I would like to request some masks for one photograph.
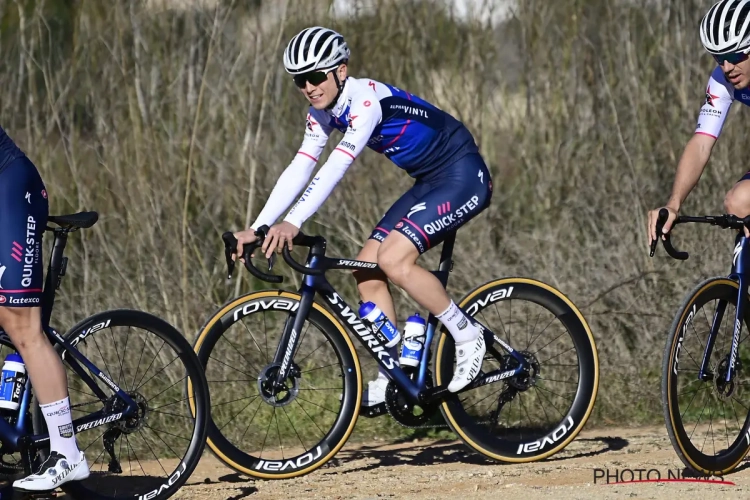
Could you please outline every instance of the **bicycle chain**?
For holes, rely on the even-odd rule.
[[[400,425],[403,427],[413,429],[421,429],[434,428],[447,429],[450,427],[446,424],[435,424],[429,425],[427,424],[415,426],[406,424],[398,420],[393,414],[388,404],[386,402],[386,409],[390,417]]]

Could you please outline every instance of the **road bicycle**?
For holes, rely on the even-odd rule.
[[[672,227],[685,223],[705,223],[738,231],[729,275],[710,278],[697,285],[681,304],[670,328],[663,357],[662,376],[662,400],[667,431],[675,451],[686,466],[699,474],[708,475],[723,475],[734,470],[750,450],[750,412],[749,389],[750,349],[746,342],[750,317],[747,291],[750,284],[750,240],[744,236],[744,228],[750,228],[750,217],[742,218],[727,214],[716,216],[678,216]],[[673,258],[686,261],[689,253],[676,250],[670,241],[671,230],[662,239],[665,250]],[[663,208],[658,215],[656,229],[660,235],[669,213]],[[658,239],[651,241],[650,256],[654,255]]]
[[[163,500],[175,494],[195,469],[205,446],[205,434],[210,405],[208,389],[202,369],[188,341],[173,327],[162,319],[141,311],[122,309],[101,312],[83,320],[62,335],[49,326],[56,293],[66,272],[68,259],[63,255],[69,233],[94,226],[99,217],[95,211],[49,217],[47,221],[60,227],[45,227],[45,231],[54,232],[54,241],[46,275],[41,304],[44,332],[61,356],[67,371],[74,429],[80,449],[84,451],[91,470],[90,478],[62,485],[62,489],[74,498],[93,500],[131,498]],[[0,472],[7,476],[29,475],[49,453],[49,435],[38,402],[32,396],[31,380],[27,377],[17,411],[0,410]],[[7,334],[0,329],[0,357],[16,350]],[[191,385],[190,406],[193,412],[187,410],[186,382]],[[10,484],[0,495],[4,498],[13,497]]]
[[[286,246],[281,253],[289,266],[305,276],[298,291],[269,290],[255,291],[225,302],[204,324],[193,346],[206,373],[213,402],[206,440],[210,449],[224,464],[237,471],[257,478],[280,479],[304,475],[327,463],[340,450],[354,430],[362,403],[362,356],[374,358],[390,377],[385,403],[368,410],[371,417],[388,413],[400,424],[409,427],[424,425],[440,410],[446,423],[470,449],[501,462],[527,462],[540,460],[562,450],[579,433],[591,413],[598,389],[599,367],[594,339],[582,314],[567,297],[549,285],[527,278],[493,279],[471,290],[458,305],[482,325],[488,346],[482,371],[471,384],[456,394],[446,391],[455,367],[454,340],[432,315],[428,315],[425,345],[418,367],[401,367],[379,338],[327,281],[325,273],[330,270],[379,269],[375,263],[326,256],[326,240],[321,236],[297,235],[292,244],[309,249],[304,265],[296,261]],[[260,280],[281,284],[283,276],[271,274],[273,258],[268,263],[268,273],[254,266],[250,256],[262,243],[268,229],[266,225],[255,232],[259,239],[242,250],[247,270]],[[444,241],[438,270],[432,271],[445,288],[451,271],[455,231]],[[230,231],[223,235],[229,278],[235,267],[231,255],[238,244]],[[350,337],[360,341],[363,352],[358,353]],[[487,316],[498,316],[493,324]],[[323,303],[314,300],[317,292]]]

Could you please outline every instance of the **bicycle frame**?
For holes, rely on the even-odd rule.
[[[749,239],[744,234],[745,229],[750,229],[750,217],[740,218],[730,213],[718,216],[678,216],[673,223],[673,228],[680,223],[706,223],[724,228],[731,228],[739,231],[735,241],[732,266],[728,278],[739,283],[735,319],[733,326],[732,346],[725,378],[725,382],[729,383],[733,380],[738,353],[741,328],[747,305],[747,292],[750,281],[750,247]],[[718,332],[719,325],[723,319],[727,304],[726,300],[719,300],[712,322],[698,376],[700,380],[704,381],[713,379],[708,366]],[[689,257],[688,253],[676,250],[672,245],[669,231],[662,241],[666,252],[672,257],[679,260],[685,260]],[[664,208],[659,211],[656,223],[656,234],[662,234],[664,225],[668,219],[668,211]],[[653,258],[656,245],[659,240],[651,240],[650,254]],[[689,324],[689,318],[685,324]]]
[[[737,238],[731,271],[728,278],[739,282],[735,320],[733,330],[732,347],[725,382],[729,383],[733,379],[738,353],[741,328],[747,304],[747,291],[750,284],[750,240],[741,232]],[[698,376],[702,381],[710,378],[708,366],[720,325],[723,319],[727,304],[726,300],[720,300],[713,318],[709,336],[707,340],[703,358]]]
[[[90,376],[81,364],[114,391],[119,398],[126,403],[126,407],[120,411],[110,411],[100,410],[72,421],[76,433],[120,420],[137,411],[137,403],[104,374],[101,370],[76,349],[72,343],[66,340],[54,329],[49,326],[56,293],[67,266],[67,258],[63,255],[70,229],[46,227],[46,231],[54,231],[55,238],[50,258],[41,301],[43,331],[53,345],[59,344],[63,350],[62,357],[101,401],[107,400],[108,396]],[[21,399],[15,427],[8,423],[4,418],[0,418],[0,440],[5,451],[13,452],[20,451],[31,452],[42,447],[45,442],[49,440],[49,434],[28,435],[25,428],[28,423],[26,418],[31,396],[31,380],[27,377],[24,394]],[[6,332],[0,329],[0,338],[12,343]],[[79,341],[92,331],[82,332],[76,340]],[[69,352],[73,356],[66,356]]]
[[[335,290],[322,273],[318,275],[306,274],[299,291],[301,298],[299,306],[295,314],[290,316],[294,321],[287,320],[281,340],[275,353],[273,363],[280,367],[274,381],[279,387],[288,376],[292,360],[299,344],[300,332],[312,306],[316,292],[320,294],[340,321],[353,336],[357,338],[384,370],[389,378],[414,402],[428,403],[440,399],[448,393],[446,385],[427,389],[427,371],[431,355],[431,346],[439,320],[430,313],[427,322],[425,345],[418,367],[415,381],[399,366],[398,361],[392,357],[383,343],[373,333],[369,326],[362,322],[357,314]],[[526,360],[506,343],[490,332],[494,339],[520,363],[516,368],[509,370],[498,369],[485,374],[481,371],[474,381],[465,387],[461,392],[517,375],[528,366]],[[445,289],[452,267],[452,254],[455,241],[455,231],[444,240],[438,270],[433,272]],[[338,258],[324,257],[326,243],[322,240],[312,245],[307,258],[307,267],[311,269],[320,269],[323,265],[323,258],[330,262]],[[375,269],[375,264],[345,259],[338,259],[338,263],[327,268],[359,270],[364,268]],[[491,342],[487,342],[488,346],[487,351],[496,356],[499,361],[503,355],[494,348]]]

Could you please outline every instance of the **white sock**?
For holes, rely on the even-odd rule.
[[[76,461],[79,457],[79,452],[72,423],[72,418],[69,399],[67,396],[65,399],[40,406],[43,413],[50,437],[50,449],[63,455],[70,461]]]
[[[437,316],[438,320],[446,327],[453,338],[456,344],[472,341],[478,338],[480,331],[474,324],[458,307],[451,299],[450,304],[446,310]]]

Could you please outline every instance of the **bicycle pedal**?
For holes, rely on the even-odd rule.
[[[360,415],[369,418],[374,418],[382,415],[387,413],[387,408],[385,402],[372,406],[360,406]]]

